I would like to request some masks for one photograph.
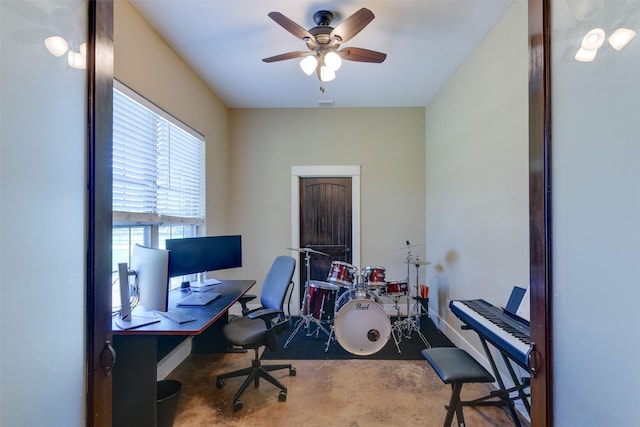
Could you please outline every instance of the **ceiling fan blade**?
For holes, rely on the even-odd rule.
[[[331,31],[330,37],[339,36],[343,43],[355,36],[373,20],[376,17],[370,9],[362,8],[347,18]]]
[[[313,40],[314,38],[312,34],[304,28],[299,25],[298,24],[279,12],[271,12],[267,15],[286,30],[292,34],[297,38],[304,40],[307,38]]]
[[[303,51],[296,51],[294,52],[290,52],[266,58],[263,58],[262,61],[268,63],[280,61],[285,60],[293,59],[301,57],[308,55],[313,52]]]
[[[340,50],[336,52],[345,60],[361,62],[381,63],[385,60],[387,55],[384,53],[366,49],[354,47],[348,47]]]

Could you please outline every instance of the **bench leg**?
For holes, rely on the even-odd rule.
[[[458,423],[458,427],[464,427],[465,425],[464,418],[462,410],[462,406],[460,402],[460,395],[463,383],[460,382],[451,384],[452,392],[448,409],[444,424],[444,427],[450,427],[452,423],[453,419],[454,413],[456,414]]]

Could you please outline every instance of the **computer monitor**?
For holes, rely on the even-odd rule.
[[[166,240],[166,249],[170,252],[169,259],[169,277],[173,277],[232,268],[242,267],[242,260],[241,235],[230,235],[228,236],[211,236],[190,238],[172,239]]]
[[[169,251],[165,250],[145,247],[137,244],[133,250],[131,260],[131,269],[135,273],[140,305],[147,310],[153,310],[166,312],[168,308],[168,296],[169,288],[168,273]]]
[[[120,317],[116,319],[117,326],[124,330],[131,329],[158,322],[160,320],[147,318],[134,318],[132,314],[131,303],[129,279],[130,274],[127,263],[118,263],[120,297]]]

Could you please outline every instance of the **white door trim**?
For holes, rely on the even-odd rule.
[[[352,185],[352,264],[360,269],[361,244],[360,233],[360,183],[361,169],[360,165],[313,165],[307,166],[302,165],[291,167],[291,211],[292,235],[291,248],[298,248],[300,240],[299,195],[299,179],[309,177],[350,177]],[[297,263],[294,275],[294,286],[293,295],[298,298],[292,298],[291,307],[291,313],[299,313],[300,308],[299,303],[301,296],[301,287],[299,283],[299,263]],[[301,254],[296,251],[292,251],[292,255],[304,263],[304,256],[297,257]]]

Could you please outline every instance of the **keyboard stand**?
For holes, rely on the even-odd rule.
[[[460,405],[467,406],[503,406],[507,407],[514,421],[515,427],[522,427],[517,412],[515,408],[514,401],[521,400],[529,416],[531,412],[529,400],[530,392],[524,391],[531,386],[527,378],[521,382],[516,375],[509,357],[501,349],[494,345],[501,355],[512,379],[514,386],[510,388],[506,388],[491,352],[488,346],[486,337],[476,330],[472,329],[477,333],[490,364],[495,378],[499,386],[498,390],[493,391],[487,395],[470,401],[462,401]],[[464,324],[461,329],[471,329]],[[518,396],[511,396],[512,392],[517,392]],[[500,400],[488,401],[495,398]]]

